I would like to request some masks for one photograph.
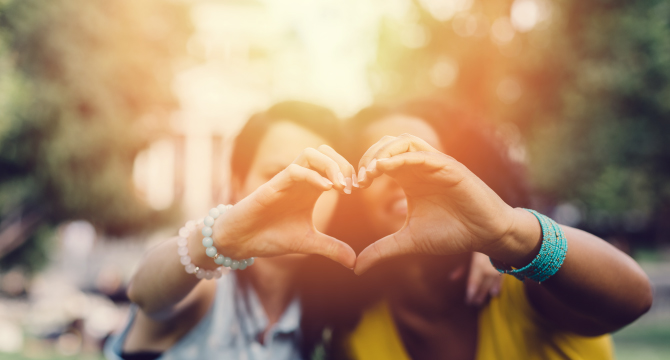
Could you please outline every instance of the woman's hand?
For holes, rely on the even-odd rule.
[[[470,264],[470,270],[468,274],[466,293],[466,303],[471,305],[480,306],[484,305],[490,297],[496,297],[500,293],[503,277],[492,265],[488,256],[478,252],[474,252],[472,256],[472,260]]]
[[[398,181],[407,196],[408,212],[405,224],[398,232],[385,237],[370,245],[359,254],[355,269],[356,274],[362,274],[379,261],[390,257],[410,253],[442,255],[476,251],[486,253],[490,249],[499,247],[499,241],[504,238],[514,223],[515,210],[504,202],[498,195],[468,169],[453,158],[440,152],[421,139],[407,133],[397,137],[386,136],[369,148],[359,162],[360,174],[358,180],[362,188],[369,186],[376,177],[386,174]]]
[[[325,256],[351,269],[355,263],[356,255],[352,248],[343,242],[320,232],[314,227],[312,216],[315,203],[323,192],[334,188],[340,191],[349,190],[351,185],[346,186],[345,179],[351,179],[354,171],[353,166],[328,146],[322,145],[317,149],[309,148],[304,150],[293,163],[251,194],[236,204],[217,219],[214,228],[214,241],[219,253],[232,258],[267,257],[289,254],[316,254]]]
[[[461,279],[465,276],[467,276],[465,303],[469,305],[478,306],[484,305],[490,298],[498,296],[501,290],[503,277],[492,265],[489,257],[481,253],[473,252],[471,262],[462,265],[451,271],[449,278],[453,282]]]

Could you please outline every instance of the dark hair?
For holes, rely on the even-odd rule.
[[[393,106],[376,105],[362,110],[350,120],[348,126],[357,134],[361,134],[363,130],[373,123],[394,115],[404,115],[421,119],[431,126],[437,134],[446,153],[464,165],[496,192],[505,202],[515,207],[529,207],[530,195],[525,165],[510,159],[508,147],[496,133],[493,125],[458,108],[436,99],[419,99]],[[358,149],[357,153],[349,156],[360,157],[365,149]],[[355,146],[346,146],[351,150]]]
[[[285,101],[276,104],[265,111],[252,115],[236,138],[231,157],[231,173],[234,178],[244,181],[247,176],[260,142],[271,125],[280,121],[289,121],[315,133],[330,142],[334,146],[340,141],[340,122],[332,111],[322,106],[300,101]]]

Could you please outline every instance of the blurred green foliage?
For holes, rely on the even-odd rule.
[[[131,174],[135,155],[151,141],[169,132],[169,118],[177,103],[171,90],[174,61],[184,53],[191,26],[184,4],[159,0],[75,1],[0,0],[0,220],[0,256],[3,269],[21,262],[31,270],[41,257],[32,250],[44,252],[50,228],[67,219],[87,219],[103,232],[114,235],[140,231],[166,220],[171,212],[157,213],[138,200],[134,193]]]
[[[446,21],[437,21],[421,4],[429,1],[416,1],[412,21],[388,21],[382,33],[378,61],[372,71],[372,83],[379,84],[379,99],[389,101],[414,96],[437,95],[460,106],[509,130],[509,123],[525,140],[526,156],[534,186],[550,203],[571,202],[586,211],[581,226],[604,235],[625,235],[656,242],[670,237],[670,2],[659,0],[624,1],[614,0],[579,1],[575,0],[540,1],[550,9],[550,17],[527,32],[516,32],[509,42],[496,41],[489,30],[495,20],[509,16],[513,0],[493,2],[474,1],[468,16],[460,15]],[[436,64],[445,61],[457,64],[458,76],[452,85],[440,88],[430,80]],[[417,26],[425,31],[426,45],[409,46],[403,41]],[[515,101],[502,101],[500,93],[509,92],[502,83],[519,84],[521,96]]]

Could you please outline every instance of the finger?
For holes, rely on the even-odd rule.
[[[342,178],[342,172],[339,163],[319,150],[312,148],[306,148],[292,163],[309,168],[318,172],[323,176],[329,179],[333,184],[334,188],[341,191],[345,189],[345,184],[340,183],[340,178]],[[349,163],[345,163],[347,168],[351,166]]]
[[[471,271],[471,275],[468,282],[468,288],[466,292],[468,296],[466,303],[479,306],[486,302],[489,295],[493,296],[497,296],[500,290],[502,278],[496,269],[491,265],[489,257],[481,253],[476,252],[472,254]]]
[[[295,250],[297,253],[306,254],[312,254],[321,255],[341,264],[349,269],[353,269],[356,261],[356,253],[349,245],[337,239],[316,231],[307,236],[307,238],[300,242]]]
[[[451,281],[455,281],[460,279],[467,273],[466,270],[466,266],[464,265],[460,265],[462,266],[459,266],[450,273],[449,278]]]
[[[352,186],[358,188],[360,187],[358,182],[357,175],[355,169],[352,164],[351,168],[352,172]]]
[[[470,270],[467,281],[466,290],[466,296],[465,300],[466,304],[472,305],[477,294],[477,291],[484,279],[483,273],[479,267],[475,265],[473,260]]]
[[[374,154],[376,154],[379,149],[387,143],[393,141],[397,137],[389,136],[384,136],[377,142],[370,147],[361,158],[358,165],[359,170],[358,177],[358,182],[361,187],[366,187],[370,185],[373,179],[367,173],[367,169],[370,168],[370,164],[374,159]]]
[[[415,252],[411,240],[404,229],[396,233],[387,236],[375,242],[364,249],[358,256],[354,270],[357,275],[363,274],[376,264],[389,258],[405,254],[409,254]]]
[[[378,173],[381,174],[385,173],[390,175],[394,172],[399,170],[404,167],[419,167],[425,171],[434,171],[455,169],[459,163],[454,159],[444,154],[440,153],[422,151],[399,154],[389,158],[376,160],[375,168]]]
[[[319,151],[330,158],[338,164],[340,171],[338,177],[340,182],[344,187],[344,193],[350,194],[352,190],[354,174],[355,174],[353,166],[341,155],[331,147],[324,144],[318,147]]]
[[[369,186],[375,177],[379,176],[384,172],[378,169],[379,162],[395,156],[401,154],[416,152],[424,152],[440,154],[440,152],[418,137],[408,134],[403,134],[392,139],[386,137],[369,149],[364,156],[372,159],[367,164],[365,172],[363,186]]]
[[[499,273],[492,277],[493,281],[493,283],[489,291],[490,296],[493,297],[497,297],[500,293],[502,285],[503,279],[503,275]]]
[[[316,189],[322,191],[330,190],[334,184],[329,179],[325,178],[315,171],[296,164],[291,164],[276,176],[277,185],[273,186],[277,191],[285,190],[293,186],[298,183],[308,183]]]
[[[432,152],[439,152],[425,141],[422,139],[413,135],[405,133],[395,138],[394,140],[387,142],[380,146],[372,156],[377,159],[383,159],[393,157],[393,156],[409,152],[423,151]]]
[[[494,282],[494,278],[486,276],[484,277],[475,294],[472,304],[476,306],[481,306],[486,303],[488,299],[490,290],[492,287]]]

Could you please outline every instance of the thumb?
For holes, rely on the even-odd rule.
[[[349,269],[353,269],[356,261],[356,253],[349,245],[333,237],[326,235],[315,230],[315,231],[308,235],[304,241],[300,244],[296,250],[297,253],[306,254],[312,254],[321,255],[341,264]]]
[[[484,275],[482,270],[477,265],[476,261],[472,261],[466,287],[466,298],[465,300],[468,305],[473,303],[478,289],[484,281]]]
[[[380,262],[389,258],[401,255],[415,252],[409,237],[409,231],[403,228],[402,230],[378,240],[367,247],[358,255],[355,266],[354,271],[357,275],[361,275]]]

